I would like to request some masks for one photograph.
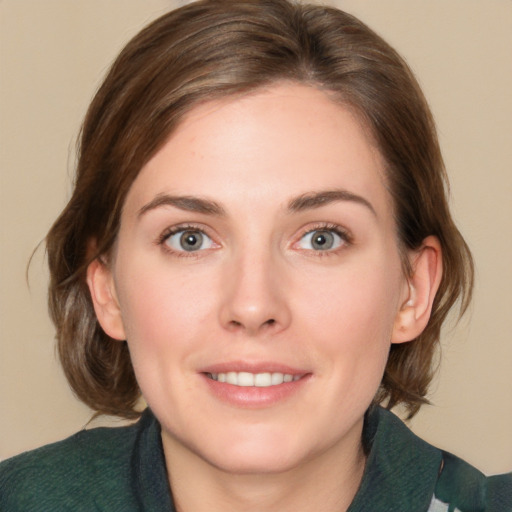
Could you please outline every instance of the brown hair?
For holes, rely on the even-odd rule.
[[[334,100],[354,108],[371,131],[386,162],[388,184],[394,203],[398,237],[402,248],[414,249],[420,247],[425,237],[435,234],[441,242],[444,273],[428,327],[414,342],[393,345],[376,402],[387,400],[388,408],[402,402],[412,416],[426,399],[442,322],[458,298],[463,312],[469,303],[474,278],[471,254],[450,215],[447,199],[447,181],[432,116],[417,83],[407,65],[389,45],[356,18],[334,8],[296,4],[283,0],[203,0],[172,11],[152,23],[134,38],[117,58],[87,112],[81,135],[78,165],[73,195],[46,238],[51,279],[49,287],[49,309],[57,329],[58,351],[68,380],[79,398],[98,412],[133,417],[139,393],[126,342],[111,340],[97,323],[85,278],[87,266],[95,257],[108,254],[116,238],[125,196],[142,166],[156,153],[187,113],[201,102],[246,92],[283,80],[307,84],[330,93]],[[92,241],[96,252],[90,254]]]

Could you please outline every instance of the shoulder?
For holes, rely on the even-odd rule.
[[[476,512],[480,511],[493,512],[499,512],[512,511],[512,473],[493,476],[487,476],[463,460],[450,453],[442,451],[443,462],[442,467],[436,486],[434,496],[438,507],[431,510],[435,511],[448,510],[448,509],[438,508],[442,505],[450,506],[449,510],[454,510],[462,512]]]
[[[58,503],[58,510],[97,510],[95,497],[107,493],[111,498],[117,494],[121,496],[125,494],[123,487],[128,485],[130,478],[130,457],[137,433],[136,426],[115,428],[100,428],[82,431],[65,440],[19,455],[0,464],[0,510],[55,510]]]
[[[471,465],[451,453],[438,449],[418,437],[394,414],[382,408],[376,408],[370,412],[365,427],[366,442],[371,448],[367,468],[366,476],[361,487],[366,495],[371,497],[370,503],[384,504],[379,510],[428,510],[428,512],[512,512],[512,473],[489,477]],[[363,506],[353,510],[366,510]]]

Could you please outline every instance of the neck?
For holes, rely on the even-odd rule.
[[[361,442],[362,424],[357,427],[358,435],[339,442],[318,455],[282,472],[256,473],[244,473],[230,472],[212,465],[173,439],[164,439],[164,448],[168,473],[177,512],[222,512],[234,510],[244,510],[244,512],[290,512],[298,510],[302,512],[317,512],[321,503],[323,512],[343,512],[347,510],[356,493],[361,481],[366,461]]]

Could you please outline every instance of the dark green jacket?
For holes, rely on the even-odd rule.
[[[66,440],[15,457],[0,464],[0,512],[86,511],[128,511],[173,512],[172,498],[168,484],[158,422],[148,409],[136,425],[119,428],[101,428],[80,432]],[[370,451],[362,483],[348,512],[512,512],[512,474],[492,477],[487,477],[463,461],[420,440],[394,414],[376,407],[368,416],[365,423],[364,440]]]

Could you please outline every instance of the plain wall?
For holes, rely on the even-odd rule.
[[[474,304],[468,318],[443,337],[443,362],[430,397],[434,405],[424,408],[412,423],[413,429],[432,443],[456,453],[490,474],[512,469],[512,345],[511,341],[512,271],[512,0],[345,0],[335,4],[360,17],[399,50],[415,71],[434,112],[452,185],[453,213],[476,258],[477,278]],[[147,22],[180,2],[157,0],[89,0],[83,3],[64,0],[0,0],[0,348],[0,459],[69,435],[86,425],[92,413],[71,395],[54,354],[54,331],[46,313],[46,270],[43,249],[37,250],[29,271],[30,289],[25,280],[26,263],[68,198],[75,157],[75,142],[86,107],[111,61],[126,41]]]

